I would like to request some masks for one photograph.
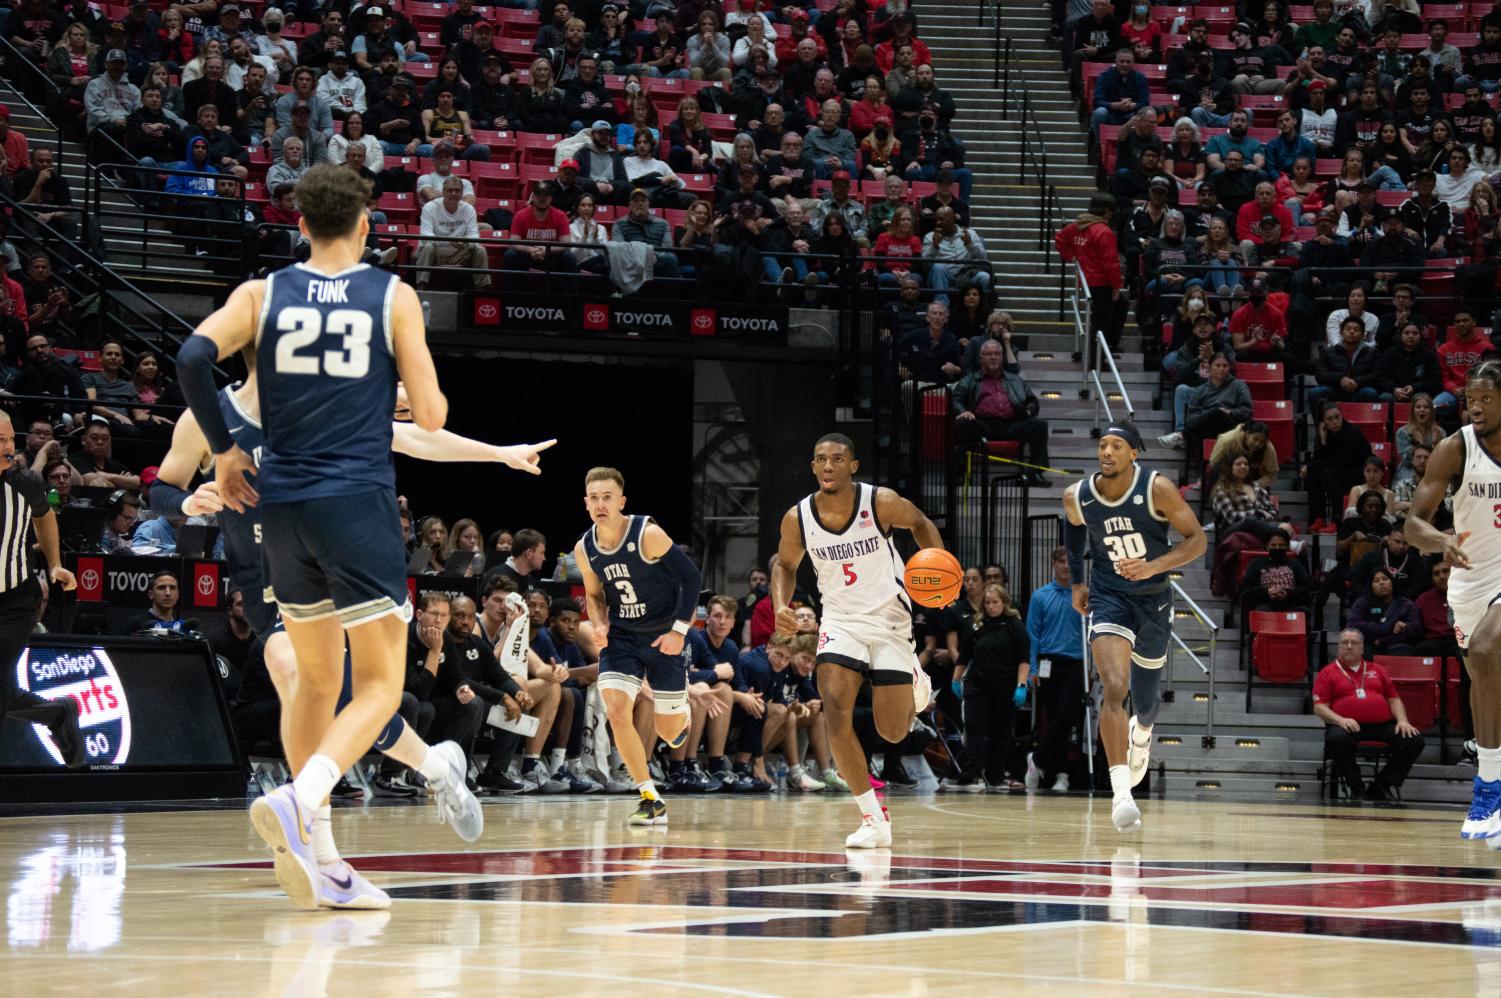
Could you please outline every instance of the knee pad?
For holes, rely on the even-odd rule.
[[[385,752],[394,747],[406,729],[406,722],[398,712],[389,720],[376,739],[373,746],[377,751]]]
[[[654,691],[654,710],[657,715],[688,715],[690,711],[686,690],[674,692],[664,693],[660,691]]]

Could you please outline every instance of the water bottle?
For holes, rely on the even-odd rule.
[[[430,315],[430,301],[425,298],[421,300],[421,305],[424,327],[425,329],[429,327],[431,322]]]
[[[56,488],[50,488],[47,494],[47,501],[50,508],[55,512],[59,510],[62,504],[60,495]]]
[[[775,775],[776,790],[779,792],[786,792],[788,784],[788,768],[784,760],[779,763],[774,775]]]

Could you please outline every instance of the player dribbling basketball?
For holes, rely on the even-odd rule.
[[[815,567],[824,612],[818,641],[817,680],[836,766],[862,811],[862,824],[846,841],[847,848],[883,848],[892,845],[891,823],[871,786],[866,756],[852,723],[853,706],[866,676],[871,680],[875,725],[882,738],[894,744],[907,738],[915,712],[926,708],[931,699],[931,685],[916,659],[912,633],[912,606],[902,586],[903,564],[889,536],[892,528],[909,529],[923,548],[943,548],[942,538],[934,525],[915,505],[891,490],[853,480],[859,468],[852,440],[841,434],[827,434],[816,443],[811,467],[819,489],[788,510],[782,519],[778,562],[770,586],[778,633],[796,634],[797,616],[789,604],[796,585],[796,570],[806,553]]]

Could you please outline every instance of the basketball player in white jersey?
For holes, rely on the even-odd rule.
[[[1406,528],[1407,539],[1427,554],[1440,553],[1453,568],[1447,594],[1456,638],[1472,682],[1471,699],[1478,752],[1478,771],[1474,780],[1472,805],[1460,831],[1463,839],[1485,839],[1490,848],[1501,850],[1501,361],[1487,360],[1473,367],[1465,382],[1465,406],[1470,423],[1437,445],[1414,497]],[[1443,533],[1431,521],[1451,482],[1457,480],[1453,501],[1454,534]]]
[[[903,564],[889,536],[892,528],[909,529],[923,548],[943,548],[942,538],[933,523],[912,503],[891,490],[853,481],[859,467],[851,439],[841,434],[827,434],[816,443],[811,467],[819,488],[783,515],[778,563],[772,573],[771,591],[778,633],[796,634],[798,620],[789,604],[796,586],[796,570],[806,553],[815,567],[823,610],[817,655],[817,682],[836,766],[862,810],[862,824],[846,841],[847,848],[888,848],[892,841],[890,820],[871,787],[866,756],[852,723],[853,707],[866,675],[871,679],[876,730],[887,742],[898,743],[908,736],[915,713],[929,706],[932,687],[916,658],[912,629],[912,607],[902,584]]]

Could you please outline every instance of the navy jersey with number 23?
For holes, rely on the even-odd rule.
[[[1157,473],[1135,464],[1130,486],[1121,498],[1112,503],[1105,500],[1096,492],[1094,474],[1080,484],[1076,496],[1083,521],[1089,532],[1092,565],[1089,582],[1091,591],[1105,591],[1128,595],[1159,593],[1170,585],[1170,577],[1165,573],[1141,580],[1128,580],[1114,570],[1114,563],[1126,559],[1153,560],[1168,552],[1170,547],[1167,519],[1158,513],[1152,499],[1152,486]]]
[[[397,374],[392,345],[392,306],[399,278],[362,264],[328,276],[301,264],[294,264],[268,276],[257,333],[258,392],[266,440],[257,485],[267,502],[279,503],[350,495],[380,489],[394,489],[391,418],[394,409]]]

